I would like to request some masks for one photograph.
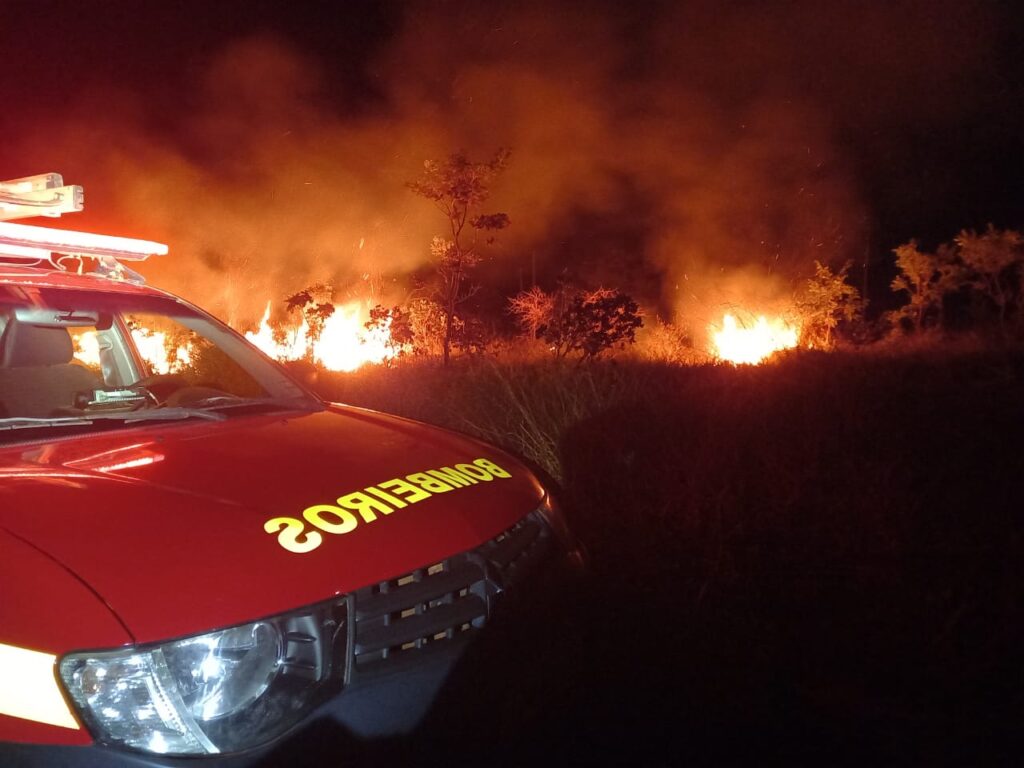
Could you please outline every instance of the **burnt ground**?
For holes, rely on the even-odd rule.
[[[304,756],[314,765],[761,764],[1019,763],[1024,751],[1024,356],[1013,350],[955,354],[799,356],[762,369],[677,369],[639,364],[610,365],[600,370],[454,372],[402,369],[318,382],[328,397],[393,410],[480,433],[505,436],[508,447],[522,449],[504,419],[522,420],[522,414],[503,404],[488,426],[472,398],[493,404],[513,391],[540,411],[570,391],[586,402],[554,428],[566,512],[592,559],[587,577],[569,587],[543,590],[549,598],[513,620],[499,621],[461,664],[427,723],[408,740],[347,745],[343,759],[325,732],[321,746]]]

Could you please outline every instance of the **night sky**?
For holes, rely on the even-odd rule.
[[[151,267],[153,280],[205,303],[230,319],[250,319],[273,289],[327,279],[354,292],[374,275],[398,298],[423,274],[430,236],[441,227],[432,210],[403,187],[427,159],[461,148],[482,160],[500,146],[512,147],[513,162],[492,199],[514,222],[484,271],[494,296],[558,276],[624,287],[664,314],[698,317],[734,300],[766,302],[790,290],[816,258],[836,265],[853,260],[852,279],[862,286],[867,261],[869,297],[885,305],[892,247],[914,236],[930,247],[966,228],[1023,226],[1024,132],[1020,12],[1007,2],[817,3],[605,3],[177,2],[7,2],[0,5],[2,177],[54,171],[86,187],[87,211],[62,224],[161,239],[171,243],[176,262]]]

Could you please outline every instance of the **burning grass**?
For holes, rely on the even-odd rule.
[[[741,326],[733,314],[725,314],[720,328],[712,326],[709,330],[712,341],[712,352],[718,359],[735,364],[757,364],[762,363],[777,352],[796,347],[800,334],[799,327],[788,323],[780,318],[769,319],[763,315],[758,316],[751,324]]]
[[[331,371],[351,372],[367,364],[379,364],[394,357],[396,352],[389,344],[389,332],[387,327],[371,329],[365,327],[370,314],[363,302],[357,301],[339,305],[330,304],[330,314],[324,317],[316,332],[312,332],[308,318],[303,318],[300,325],[293,327],[273,327],[270,322],[272,302],[268,302],[263,316],[256,330],[244,332],[245,337],[269,356],[283,362],[291,362],[307,358],[322,368]]]
[[[656,756],[679,755],[680,743],[695,760],[761,759],[770,754],[804,762],[826,757],[875,761],[975,758],[984,736],[986,753],[1000,757],[1020,727],[1024,599],[1024,454],[1023,355],[1019,352],[935,349],[907,355],[793,353],[771,366],[678,367],[630,362],[583,366],[544,364],[466,365],[447,371],[426,364],[362,371],[348,377],[322,375],[317,385],[328,397],[400,413],[479,435],[525,455],[561,479],[568,512],[594,559],[593,593],[579,599],[558,640],[549,643],[544,674],[519,667],[496,717],[520,736],[500,743],[520,760],[532,756],[524,742],[545,743],[545,755],[599,761],[628,746]],[[640,717],[623,716],[623,701]]]

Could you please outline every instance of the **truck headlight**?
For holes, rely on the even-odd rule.
[[[205,754],[243,750],[271,740],[285,732],[327,696],[340,690],[344,669],[346,637],[343,602],[273,619],[268,619],[153,646],[115,651],[69,654],[60,663],[60,675],[79,712],[99,742],[163,754]]]

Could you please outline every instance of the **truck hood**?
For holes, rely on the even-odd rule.
[[[165,640],[276,614],[408,572],[491,539],[538,505],[544,490],[524,466],[496,449],[463,436],[399,418],[344,406],[330,406],[324,411],[232,417],[222,422],[163,423],[32,445],[11,446],[0,451],[0,526],[38,547],[96,591],[138,642]],[[265,525],[279,516],[301,521],[306,508],[336,504],[337,498],[392,479],[482,459],[494,463],[508,474],[434,494],[358,526],[342,535],[323,534],[321,545],[308,552],[288,551]]]

